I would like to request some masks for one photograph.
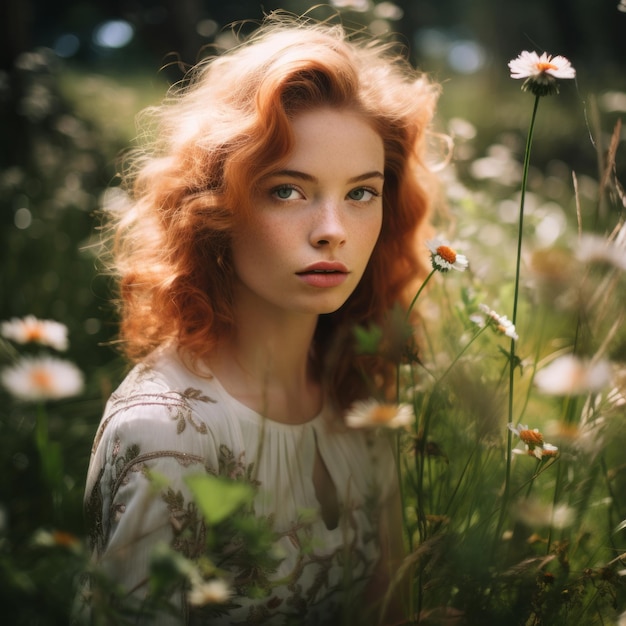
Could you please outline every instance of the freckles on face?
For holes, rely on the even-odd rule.
[[[281,163],[263,180],[254,196],[251,215],[235,230],[232,247],[234,268],[238,280],[236,294],[240,301],[254,301],[258,307],[272,307],[277,310],[316,314],[332,312],[343,304],[361,279],[380,233],[382,222],[382,195],[384,180],[384,149],[382,139],[363,117],[351,111],[322,108],[298,114],[293,121],[294,147],[285,161]]]

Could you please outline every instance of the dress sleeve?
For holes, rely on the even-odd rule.
[[[112,580],[133,600],[144,601],[149,588],[148,582],[151,560],[158,545],[169,546],[189,558],[197,556],[205,546],[204,525],[185,482],[185,476],[205,472],[218,474],[218,459],[215,438],[205,421],[200,421],[193,410],[194,398],[185,398],[184,394],[168,392],[134,397],[113,404],[106,413],[93,450],[89,473],[86,506],[88,516],[91,520],[93,546],[96,565],[107,580]],[[179,616],[169,616],[166,611],[151,617],[146,623],[162,625],[179,624],[184,613],[184,596],[179,592],[170,598]]]

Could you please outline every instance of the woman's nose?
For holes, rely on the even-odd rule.
[[[310,241],[312,245],[316,247],[320,246],[339,247],[345,243],[347,234],[344,222],[340,203],[333,201],[326,201],[318,206],[315,212],[310,235]]]

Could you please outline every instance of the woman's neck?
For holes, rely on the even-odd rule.
[[[322,402],[321,391],[311,355],[312,343],[318,316],[306,315],[264,315],[258,310],[247,316],[239,310],[235,335],[220,342],[210,362],[211,368],[228,393],[250,408],[272,420],[287,423],[301,423],[309,420],[319,413]]]

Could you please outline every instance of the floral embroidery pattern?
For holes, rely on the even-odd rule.
[[[195,558],[201,555],[206,545],[206,531],[196,506],[193,502],[185,503],[183,495],[179,492],[174,492],[170,487],[162,496],[170,513],[170,523],[173,533],[172,547],[188,558]]]
[[[183,433],[188,424],[200,434],[207,434],[207,425],[194,419],[192,402],[215,403],[214,399],[191,387],[186,388],[182,393],[178,391],[170,391],[158,393],[137,393],[127,394],[128,389],[139,388],[153,380],[152,370],[146,366],[138,366],[116,393],[112,394],[110,401],[110,407],[97,432],[92,449],[92,453],[96,450],[108,424],[117,416],[119,412],[138,407],[162,406],[170,413],[177,426],[177,434]]]
[[[253,486],[260,487],[260,483],[254,477],[255,463],[245,464],[245,453],[243,451],[236,456],[230,448],[223,444],[221,444],[218,451],[219,457],[218,475],[227,477],[233,480],[243,480]]]

